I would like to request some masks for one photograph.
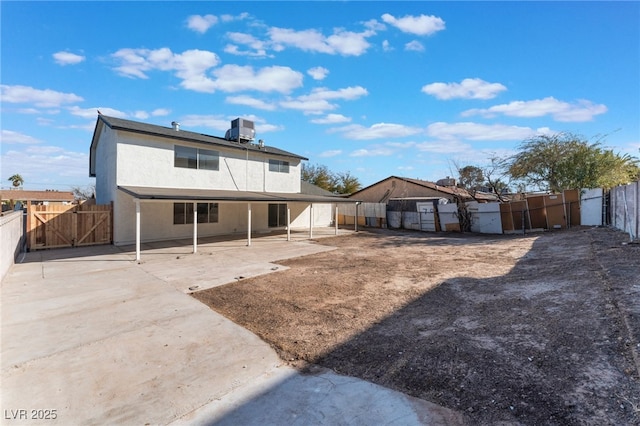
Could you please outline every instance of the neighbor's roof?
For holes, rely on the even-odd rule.
[[[445,186],[439,185],[433,182],[422,180],[395,176],[391,176],[358,191],[351,195],[353,196],[357,196],[357,194],[367,189],[380,184],[388,180],[395,179],[403,181],[446,194],[460,197],[464,199],[473,199],[472,195],[464,189],[453,186]],[[496,198],[493,194],[481,193],[476,193],[476,198],[489,201],[490,200],[495,200]]]
[[[125,186],[118,186],[119,190],[137,199],[144,200],[185,201],[238,202],[265,202],[274,203],[297,202],[322,203],[355,203],[359,201],[336,196],[329,196],[315,195],[300,193],[283,193],[248,191],[216,190],[210,189],[194,189],[147,187]]]
[[[245,151],[266,153],[270,155],[304,160],[308,160],[308,158],[289,152],[270,146],[261,146],[251,143],[241,143],[214,136],[183,130],[174,130],[173,127],[168,127],[144,123],[107,116],[99,113],[93,135],[90,151],[90,176],[95,176],[95,152],[102,126],[106,125],[111,129],[160,137],[168,139],[201,144],[208,146],[216,146]]]
[[[3,200],[28,201],[56,201],[61,202],[65,201],[72,202],[75,198],[73,192],[50,191],[46,190],[42,191],[14,189],[15,190],[0,190],[0,198]]]

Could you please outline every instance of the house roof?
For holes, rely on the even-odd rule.
[[[224,138],[183,130],[174,130],[173,127],[167,127],[107,116],[99,113],[93,135],[90,151],[90,176],[95,177],[95,152],[102,126],[106,125],[111,129],[160,137],[163,138],[205,145],[209,147],[214,146],[222,147],[244,151],[257,152],[265,153],[274,156],[285,157],[303,160],[308,160],[308,158],[271,146],[266,145],[262,146],[252,143],[242,143],[228,140]]]
[[[369,188],[380,184],[388,180],[395,179],[403,181],[446,194],[459,197],[463,199],[473,199],[473,197],[467,190],[453,186],[445,186],[439,185],[433,182],[422,180],[395,176],[391,176],[373,184],[354,193],[350,196],[357,196],[357,194]],[[476,193],[475,195],[477,200],[490,200],[495,201],[496,197],[492,194],[482,193]]]
[[[386,181],[393,179],[401,180],[410,183],[427,188],[441,192],[446,194],[462,196],[471,198],[468,192],[463,189],[455,187],[450,187],[438,185],[432,182],[421,180],[402,177],[394,176],[390,176],[382,180],[358,191],[352,194],[352,196],[356,195],[361,192],[367,189],[380,184]]]
[[[75,198],[73,192],[50,191],[48,190],[41,191],[33,190],[0,190],[0,198],[3,200],[30,201],[51,201],[64,202],[62,201],[72,202]]]
[[[202,189],[165,188],[153,187],[118,186],[119,190],[135,198],[142,200],[185,201],[238,202],[265,202],[274,203],[297,202],[322,203],[354,203],[359,201],[353,199],[349,199],[337,196],[330,196],[316,195],[301,193],[283,193],[225,190]]]
[[[301,180],[301,192],[304,194],[312,195],[333,196],[337,196],[331,192],[311,183]]]

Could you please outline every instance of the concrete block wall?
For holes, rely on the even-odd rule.
[[[19,253],[23,250],[25,239],[23,221],[23,212],[21,211],[4,212],[0,217],[0,278],[4,279],[6,274],[14,263]]]

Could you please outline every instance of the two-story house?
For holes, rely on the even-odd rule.
[[[307,228],[312,236],[313,227],[334,225],[339,203],[355,203],[353,199],[307,194],[301,192],[301,163],[307,158],[264,144],[261,139],[255,144],[254,122],[238,118],[231,122],[231,126],[224,138],[183,130],[175,121],[170,128],[111,117],[99,114],[97,120],[90,149],[90,176],[96,177],[96,203],[101,204],[113,203],[113,240],[116,245],[136,244],[138,257],[140,242],[193,238],[195,252],[198,237],[246,233],[250,245],[252,232],[262,232],[277,229]]]

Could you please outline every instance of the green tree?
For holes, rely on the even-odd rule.
[[[485,184],[485,179],[483,170],[480,167],[469,165],[463,167],[458,169],[459,181],[459,185],[468,191],[475,191],[484,186]]]
[[[353,176],[348,172],[335,173],[330,171],[326,165],[308,165],[304,164],[301,173],[301,179],[306,182],[313,184],[330,192],[342,194],[349,194],[360,189],[361,185],[357,178]]]
[[[301,174],[301,179],[306,182],[310,183],[324,189],[331,192],[335,184],[333,175],[326,166],[322,165],[311,165],[303,164]]]
[[[336,179],[336,185],[333,192],[336,192],[340,194],[351,194],[361,189],[362,186],[358,179],[350,174],[349,172],[340,172],[335,175]]]
[[[561,133],[552,135],[538,135],[523,142],[519,147],[520,152],[509,158],[505,163],[509,174],[513,179],[520,180],[527,185],[543,190],[549,190],[553,192],[560,192],[565,189],[600,188],[606,189],[619,184],[625,184],[637,178],[640,172],[637,159],[628,155],[620,155],[602,147],[600,141],[591,144],[578,136],[570,133]]]
[[[8,178],[9,181],[11,181],[13,186],[17,188],[18,187],[24,184],[24,180],[20,174],[15,174]]]
[[[476,198],[476,193],[480,191],[487,191],[496,195],[499,200],[503,200],[504,193],[509,191],[509,183],[505,182],[506,173],[503,159],[494,156],[490,158],[490,164],[481,167],[470,165],[460,167],[454,162],[458,172],[459,182],[459,186],[466,190],[472,197]]]

